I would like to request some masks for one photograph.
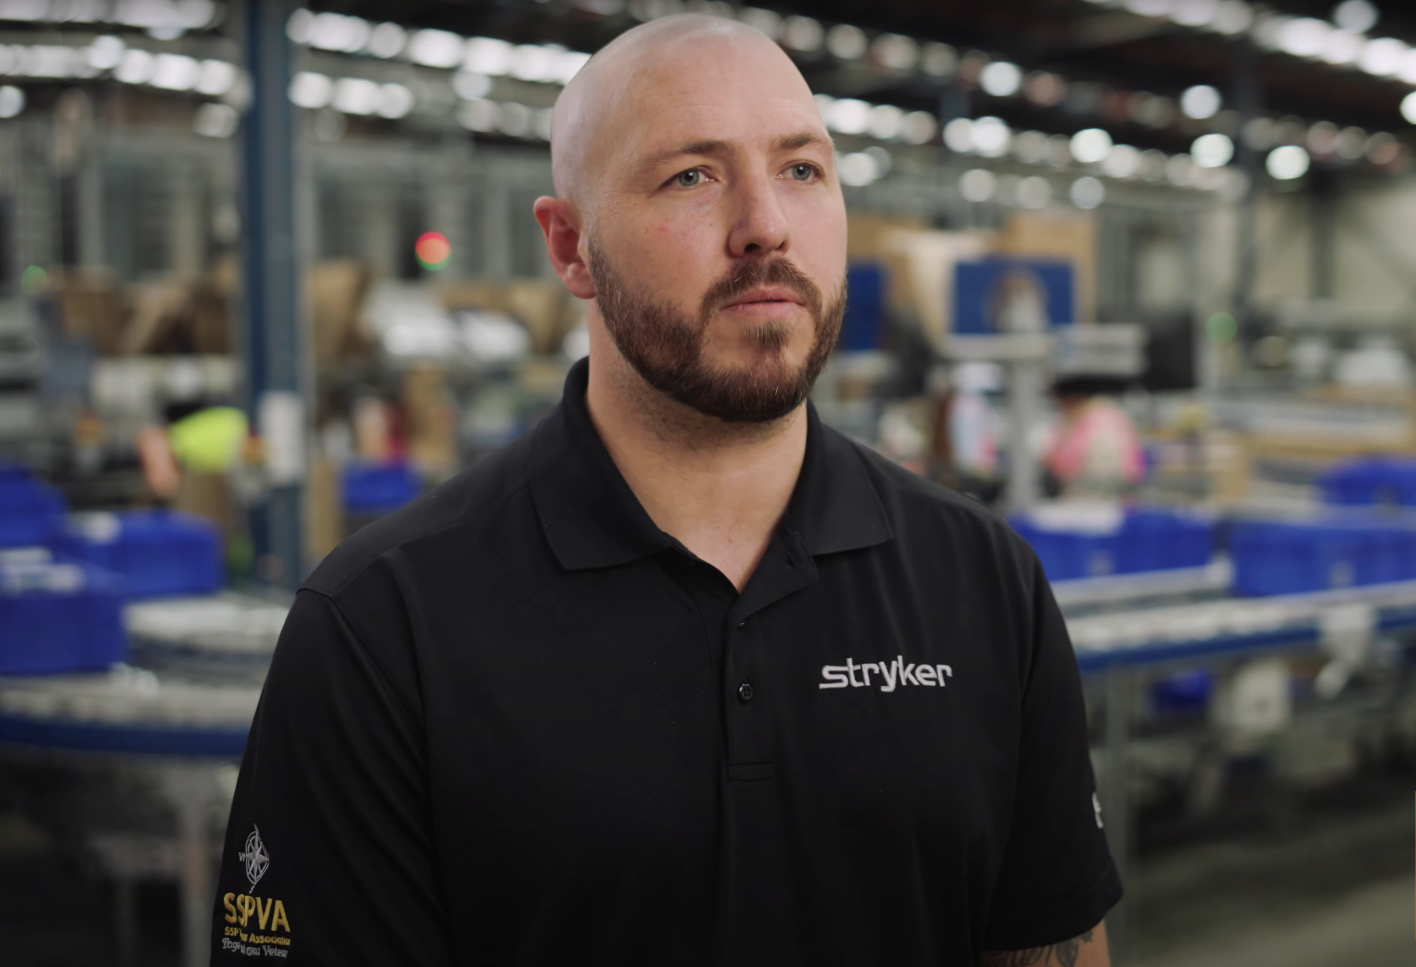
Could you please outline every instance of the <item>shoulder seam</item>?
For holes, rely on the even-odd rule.
[[[364,640],[362,635],[353,621],[343,609],[332,593],[317,588],[310,587],[300,589],[317,595],[325,599],[338,617],[349,629],[357,646],[367,661],[375,668],[389,691],[412,719],[421,723],[423,719],[408,703],[397,687],[393,683],[387,672]]]

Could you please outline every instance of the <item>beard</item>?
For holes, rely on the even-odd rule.
[[[613,267],[592,238],[588,244],[588,267],[595,289],[595,297],[613,344],[644,381],[660,393],[701,414],[728,423],[769,423],[787,416],[806,399],[835,346],[840,333],[846,300],[844,280],[829,304],[811,279],[784,257],[744,259],[705,293],[696,318],[628,281]],[[801,300],[813,321],[813,344],[804,362],[793,368],[782,357],[792,332],[787,324],[771,322],[751,326],[746,335],[767,361],[756,365],[724,366],[710,361],[705,354],[709,328],[716,313],[753,288],[767,285],[785,287]]]

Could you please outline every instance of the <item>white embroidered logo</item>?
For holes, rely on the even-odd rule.
[[[1094,793],[1092,798],[1096,822],[1098,828],[1104,828],[1102,816],[1102,807],[1100,803],[1098,795]]]
[[[257,827],[253,824],[253,829],[246,839],[245,843],[246,851],[238,853],[238,859],[245,864],[245,871],[253,891],[269,865],[270,858],[266,851]]]
[[[951,666],[944,664],[905,664],[902,655],[887,663],[856,663],[848,657],[845,665],[827,665],[822,668],[823,681],[818,686],[819,690],[850,687],[871,687],[871,674],[878,675],[880,692],[894,692],[898,686],[909,685],[932,687],[944,687],[953,674]]]

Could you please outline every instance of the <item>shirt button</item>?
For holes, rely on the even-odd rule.
[[[749,703],[754,698],[754,689],[750,683],[744,681],[739,686],[737,693],[739,701],[743,704]]]

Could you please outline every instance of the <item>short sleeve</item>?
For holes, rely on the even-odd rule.
[[[437,884],[430,828],[424,748],[418,711],[391,683],[334,602],[324,595],[307,590],[299,593],[280,637],[245,751],[228,826],[216,893],[212,965],[252,964],[255,958],[298,964],[443,966],[451,962],[446,918]]]
[[[1035,557],[1028,553],[1032,566],[1033,636],[1031,660],[1026,670],[1013,816],[981,949],[1007,950],[1043,947],[1076,937],[1097,925],[1122,896],[1122,886],[1105,838],[1091,763],[1080,674],[1063,619]]]

